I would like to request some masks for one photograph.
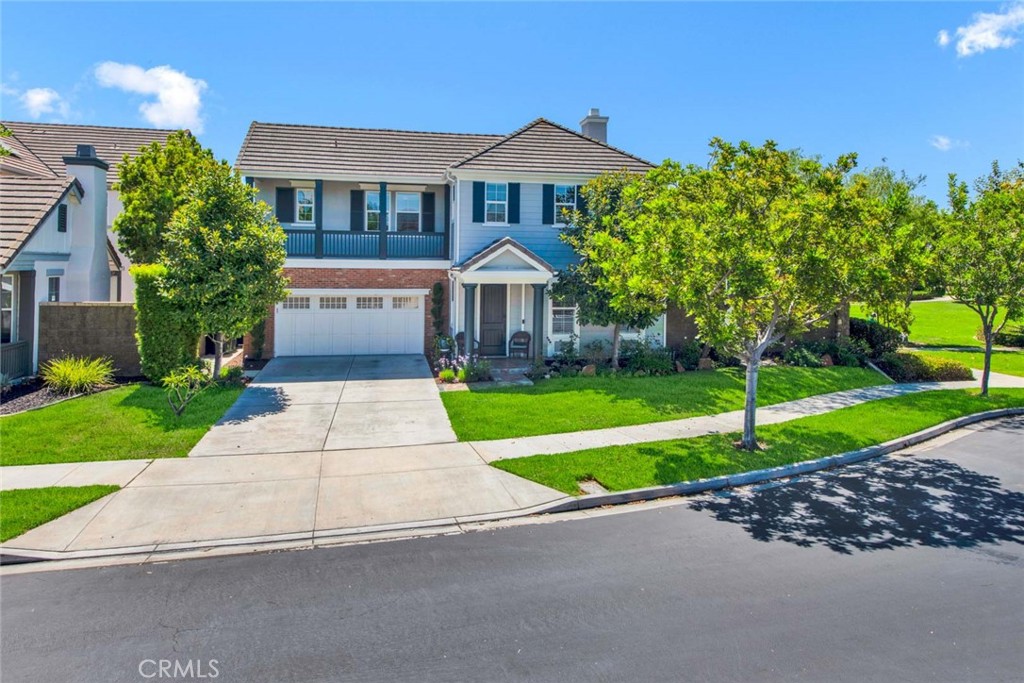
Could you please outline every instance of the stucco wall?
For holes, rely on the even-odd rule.
[[[110,357],[113,361],[116,375],[120,377],[137,377],[142,375],[135,337],[135,313],[133,305],[128,303],[88,302],[84,303],[40,303],[39,308],[39,363],[69,355],[90,357]]]

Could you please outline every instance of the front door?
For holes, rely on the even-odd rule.
[[[480,354],[486,356],[506,356],[506,305],[507,285],[485,284],[481,286]]]

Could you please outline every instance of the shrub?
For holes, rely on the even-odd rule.
[[[647,375],[662,375],[674,372],[674,364],[671,350],[653,343],[646,339],[623,341],[620,353],[626,369],[633,373],[643,373]]]
[[[193,363],[174,370],[163,378],[161,382],[165,389],[167,400],[176,416],[181,416],[189,404],[209,383],[209,379],[205,373]]]
[[[443,310],[445,298],[443,284],[440,282],[435,282],[431,289],[431,313],[432,321],[435,337],[439,336],[443,333],[444,327]]]
[[[587,364],[601,365],[609,361],[609,354],[606,350],[606,342],[600,339],[596,339],[582,346],[582,355]]]
[[[814,353],[804,345],[796,345],[786,350],[783,356],[783,362],[788,365],[800,367],[809,367],[814,368],[823,366],[819,354]]]
[[[254,326],[251,332],[252,350],[252,357],[255,359],[262,359],[265,346],[266,324],[266,320],[262,320]]]
[[[685,370],[692,371],[697,369],[703,350],[703,346],[695,340],[691,340],[683,343],[677,351],[676,356],[677,360],[681,363]]]
[[[72,394],[89,393],[101,386],[112,383],[114,370],[112,361],[108,358],[98,358],[90,359],[82,357],[69,356],[47,362],[40,368],[40,374],[45,385],[53,391],[63,394]]]
[[[546,364],[542,361],[534,360],[525,374],[526,377],[531,380],[538,380],[547,377],[550,370]]]
[[[491,362],[473,357],[468,360],[462,369],[464,374],[462,379],[466,382],[487,381],[491,379]]]
[[[456,381],[457,376],[455,370],[449,367],[441,370],[438,374],[438,377],[441,382],[448,383],[452,383]]]
[[[883,325],[877,321],[858,318],[850,318],[850,338],[856,340],[862,340],[868,345],[870,358],[879,358],[886,353],[895,353],[905,341],[905,335],[897,329]]]
[[[555,362],[559,365],[572,365],[576,363],[580,360],[580,356],[577,345],[578,335],[572,333],[568,340],[559,342],[556,345]]]
[[[178,309],[165,299],[160,290],[161,281],[167,271],[161,264],[133,265],[130,270],[136,286],[136,335],[143,374],[153,382],[159,383],[173,371],[196,360],[199,337],[198,326],[184,316]]]
[[[240,365],[222,368],[218,383],[224,386],[230,386],[239,387],[243,385],[245,376],[244,370]]]
[[[929,357],[911,353],[888,353],[877,361],[877,365],[890,377],[897,382],[965,381],[973,379],[973,373],[967,366],[958,361],[946,359]]]
[[[993,335],[993,344],[999,346],[1020,347],[1024,347],[1024,325],[1008,325],[1001,331]],[[976,334],[976,338],[980,341],[984,341],[984,336],[983,329],[979,328]]]

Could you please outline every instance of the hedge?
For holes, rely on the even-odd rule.
[[[904,334],[895,328],[886,326],[876,321],[858,318],[850,318],[850,338],[863,340],[870,348],[871,358],[878,358],[888,353],[897,352],[904,340]]]
[[[963,381],[973,379],[973,374],[970,368],[959,361],[910,353],[887,353],[877,361],[877,365],[891,378],[897,383],[916,382]]]
[[[167,271],[165,267],[157,264],[133,265],[129,270],[135,283],[136,336],[143,374],[151,381],[158,383],[173,370],[196,361],[200,335],[196,326],[183,317],[179,311],[163,297],[159,289],[160,281]]]

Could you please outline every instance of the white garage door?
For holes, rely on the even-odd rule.
[[[404,354],[418,354],[424,351],[424,297],[420,294],[369,293],[351,294],[303,294],[300,289],[278,305],[275,313],[274,344],[276,356]]]

